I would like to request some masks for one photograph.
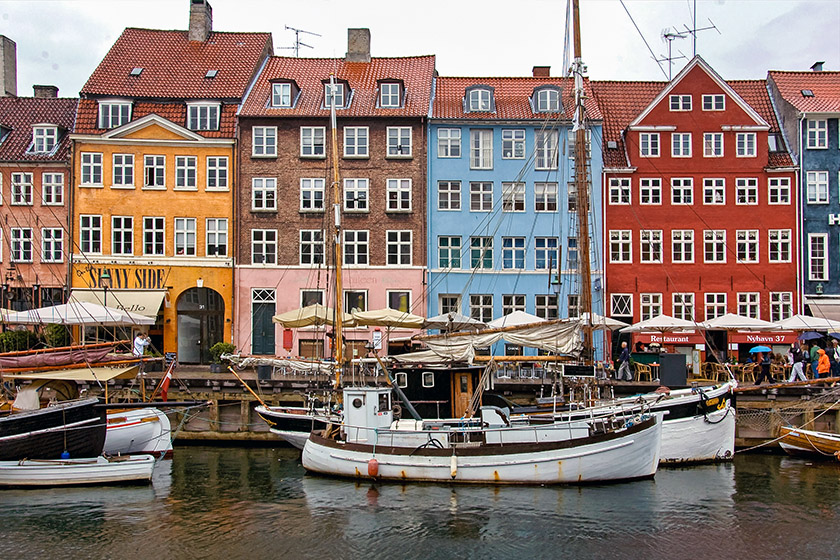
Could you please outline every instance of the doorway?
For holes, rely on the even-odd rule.
[[[178,363],[209,364],[211,360],[209,349],[218,342],[224,341],[224,324],[225,304],[221,295],[212,289],[194,287],[187,290],[180,295],[177,302]]]
[[[468,410],[471,397],[473,393],[473,385],[472,374],[469,372],[458,372],[453,374],[453,402],[455,417],[460,418],[464,416]]]

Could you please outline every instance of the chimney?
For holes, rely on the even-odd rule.
[[[823,70],[823,65],[826,61],[819,61],[817,62],[816,62],[810,67],[812,71],[817,72],[822,72]]]
[[[538,78],[550,78],[550,66],[534,66],[532,71],[533,73],[533,77]]]
[[[37,98],[58,98],[58,87],[53,85],[33,85],[34,97]]]
[[[369,63],[371,59],[370,52],[370,29],[366,28],[350,28],[348,31],[348,50],[346,54],[346,62],[362,62]]]
[[[212,9],[207,0],[190,0],[189,40],[203,42],[207,40],[212,30]]]
[[[0,95],[5,96],[17,96],[16,63],[16,43],[7,37],[0,35],[0,88],[2,88]]]

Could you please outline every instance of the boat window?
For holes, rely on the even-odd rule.
[[[429,371],[422,373],[422,386],[425,388],[429,388],[434,387],[434,373]]]
[[[362,399],[357,397],[352,402],[353,407],[358,409],[362,407],[363,403]]]
[[[387,393],[380,393],[379,398],[379,412],[387,411],[391,409],[390,400],[390,395]]]
[[[407,381],[407,372],[397,372],[395,375],[395,380],[398,387],[402,388],[406,388],[408,384]]]
[[[468,379],[466,375],[462,375],[459,379],[460,379],[460,392],[465,393],[469,392],[468,391]]]

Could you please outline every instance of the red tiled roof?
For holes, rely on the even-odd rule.
[[[767,87],[767,82],[763,80],[732,80],[727,82],[740,97],[758,113],[770,126],[770,133],[781,134],[781,129],[775,114]],[[791,167],[795,163],[788,152],[770,152],[769,167]]]
[[[571,120],[574,113],[574,82],[572,78],[542,77],[442,77],[437,80],[434,105],[432,112],[433,118],[461,118],[494,120],[517,119],[545,119],[546,113],[535,113],[529,101],[535,88],[544,85],[552,85],[561,87],[564,118]],[[464,97],[466,88],[476,85],[484,85],[494,88],[495,105],[496,111],[492,113],[464,112]],[[592,120],[602,120],[602,114],[591,94],[588,80],[584,80],[584,88],[587,95],[586,103],[587,117]]]
[[[10,130],[9,134],[0,144],[0,161],[55,162],[67,160],[70,142],[69,135],[72,131],[79,99],[72,98],[0,97],[0,127]],[[59,128],[59,146],[53,154],[27,154],[26,152],[32,141],[34,124],[56,124]]]
[[[138,101],[133,104],[132,111],[132,122],[150,114],[155,114],[168,120],[182,127],[186,128],[187,111],[185,102],[162,102]],[[102,134],[108,130],[98,128],[98,101],[93,99],[80,99],[75,128],[75,132],[79,134]],[[195,133],[208,138],[235,138],[236,112],[238,105],[232,104],[223,104],[219,123],[220,129],[216,131],[194,131]]]
[[[188,31],[174,31],[126,28],[105,56],[82,89],[82,96],[98,95],[137,98],[149,97],[158,98],[241,99],[264,56],[271,54],[272,42],[270,33],[242,33],[212,32],[206,42],[188,41]],[[138,77],[129,75],[133,68],[144,68]],[[208,70],[218,70],[215,78],[204,78]]]
[[[244,103],[240,115],[246,116],[299,117],[329,116],[330,111],[323,108],[323,80],[329,79],[330,73],[334,72],[337,80],[347,80],[352,93],[352,100],[349,108],[336,111],[339,116],[368,116],[419,117],[428,115],[435,65],[435,56],[427,56],[396,58],[371,58],[371,62],[347,62],[341,58],[318,59],[271,57]],[[401,108],[385,109],[377,108],[377,81],[387,79],[402,80],[406,91],[405,105]],[[294,108],[277,108],[268,106],[272,87],[268,80],[293,79],[302,91]]]
[[[840,112],[840,72],[832,71],[823,71],[815,72],[811,71],[801,72],[769,71],[769,77],[776,85],[782,97],[799,111],[803,113],[817,113]],[[803,97],[802,90],[810,90],[814,93],[814,97]]]

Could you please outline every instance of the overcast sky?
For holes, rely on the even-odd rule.
[[[370,27],[372,56],[437,55],[437,70],[443,76],[528,76],[535,65],[551,66],[553,75],[562,75],[566,0],[428,0],[406,4],[376,0],[212,0],[214,31],[271,31],[277,55],[292,56],[295,36],[286,26],[306,30],[320,35],[301,34],[301,41],[315,48],[301,47],[302,57],[344,57],[348,27]],[[190,0],[0,0],[0,33],[17,42],[18,95],[32,95],[32,84],[59,85],[61,96],[75,96],[124,28],[187,29]],[[697,28],[717,27],[697,33],[697,51],[726,79],[764,79],[768,70],[807,70],[815,61],[825,61],[825,70],[840,70],[840,0],[697,0]],[[659,80],[667,78],[644,42],[660,58],[669,52],[661,36],[664,29],[683,31],[692,25],[692,0],[624,0],[629,16],[619,0],[581,0],[583,55],[591,78],[603,80]],[[691,38],[673,40],[673,56],[693,56]],[[675,61],[674,76],[688,59]]]

